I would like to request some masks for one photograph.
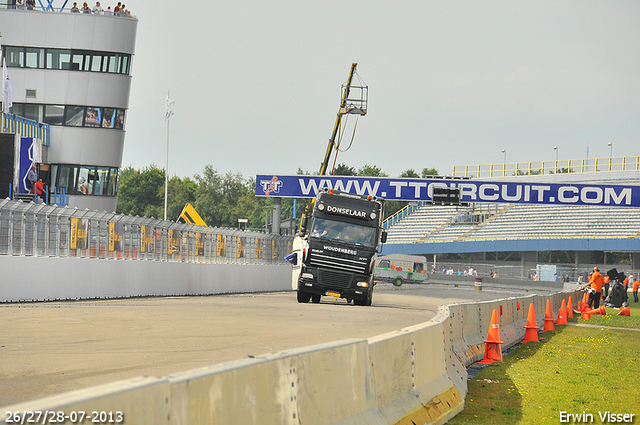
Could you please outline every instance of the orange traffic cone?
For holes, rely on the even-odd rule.
[[[544,326],[542,331],[543,333],[547,331],[554,331],[555,329],[553,316],[550,299],[548,299],[547,302],[545,315],[544,322]]]
[[[573,318],[573,311],[572,300],[572,296],[570,295],[568,299],[567,312],[567,318]]]
[[[620,312],[616,315],[621,316],[630,316],[630,307],[621,307],[620,310]]]
[[[585,310],[586,311],[582,311],[581,315],[581,319],[588,320],[590,320],[590,316],[591,316],[589,312]]]
[[[530,303],[528,315],[527,324],[523,327],[526,329],[524,338],[523,343],[529,342],[531,341],[535,342],[539,342],[538,335],[538,331],[539,327],[537,326],[536,321],[534,303]]]
[[[558,317],[556,323],[556,325],[567,325],[567,309],[565,300],[563,298],[562,302],[561,307],[558,313]]]
[[[478,363],[484,364],[490,364],[497,361],[502,362],[503,360],[500,344],[505,342],[500,341],[499,320],[498,311],[494,308],[487,338],[485,341],[485,352],[483,360]]]
[[[605,307],[600,307],[597,309],[590,310],[585,312],[589,314],[590,315],[598,315],[598,314],[602,315],[606,315],[606,311]]]
[[[585,291],[584,297],[583,295],[582,305],[580,311],[582,312],[586,310],[587,310],[588,306],[588,295]]]

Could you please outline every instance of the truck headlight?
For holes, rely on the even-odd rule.
[[[368,282],[364,281],[357,282],[357,286],[365,288],[368,287]]]
[[[303,273],[301,274],[302,278],[308,279],[312,279],[314,278],[313,274],[309,273]]]

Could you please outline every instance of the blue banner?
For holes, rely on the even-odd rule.
[[[423,179],[334,176],[280,175],[256,175],[256,196],[307,198],[315,197],[319,190],[325,188],[348,192],[356,194],[376,196],[389,200],[418,201],[430,201],[434,187],[460,189],[461,202],[522,203],[568,205],[592,205],[640,207],[640,186],[631,185],[559,184],[523,182],[500,182],[454,179]]]
[[[39,139],[29,138],[23,138],[20,139],[19,177],[19,185],[17,189],[17,193],[29,193],[29,185],[27,180],[27,176],[29,171],[33,165],[36,165],[38,158],[38,143],[42,143]]]

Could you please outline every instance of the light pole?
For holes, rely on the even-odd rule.
[[[500,151],[504,154],[504,158],[503,163],[506,164],[506,149],[502,149],[502,151]]]
[[[612,144],[613,146],[612,142],[608,142],[608,144],[607,144],[610,148],[610,159],[612,156]]]
[[[559,147],[555,146],[553,148],[556,154],[556,164],[558,160],[558,148]]]
[[[506,176],[506,149],[502,149],[502,153],[504,154],[503,165],[503,177]]]

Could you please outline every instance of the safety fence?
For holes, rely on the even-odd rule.
[[[223,228],[197,226],[150,218],[86,210],[5,199],[0,202],[0,255],[93,258],[117,260],[143,260],[173,262],[202,263],[283,264],[285,255],[290,253],[293,237]]]
[[[636,171],[640,170],[640,156],[633,156],[613,157],[608,157],[577,159],[540,161],[530,162],[503,163],[468,165],[455,165],[451,174],[455,177],[465,177],[470,178],[493,177],[522,176],[551,174],[574,173],[585,173],[609,171]]]
[[[1,112],[2,126],[3,131],[9,133],[18,133],[23,137],[33,138],[42,140],[42,144],[45,146],[50,146],[50,128],[48,124],[11,114]]]

